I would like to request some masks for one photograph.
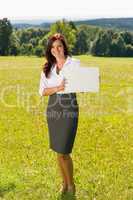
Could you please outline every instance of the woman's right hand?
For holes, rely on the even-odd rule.
[[[61,83],[58,87],[58,91],[63,91],[65,88],[65,80],[63,79]]]

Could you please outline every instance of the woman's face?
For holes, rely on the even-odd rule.
[[[52,45],[51,51],[52,55],[56,58],[64,57],[64,47],[61,41],[59,40],[55,40]]]

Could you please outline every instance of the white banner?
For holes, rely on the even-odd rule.
[[[56,92],[59,94],[65,93],[80,92],[98,92],[99,90],[99,68],[97,67],[82,67],[84,66],[75,68],[73,67],[68,69],[66,68],[62,70],[62,74],[66,80],[65,89],[64,91]]]

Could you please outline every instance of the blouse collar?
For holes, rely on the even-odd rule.
[[[63,66],[71,62],[71,57],[69,56],[67,56],[66,60]]]
[[[64,63],[62,68],[66,65],[70,63],[71,63],[71,59],[73,59],[69,56],[67,56],[65,63]],[[52,68],[54,69],[52,70],[56,70],[56,64],[54,64]]]

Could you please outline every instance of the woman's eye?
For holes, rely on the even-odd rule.
[[[62,47],[62,45],[58,45],[57,47],[53,47],[50,49],[57,49],[58,47]]]

